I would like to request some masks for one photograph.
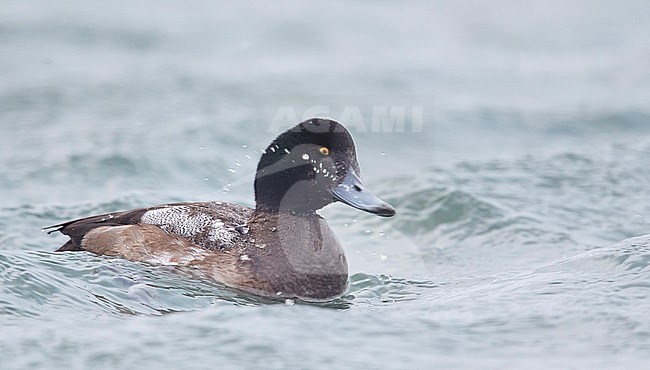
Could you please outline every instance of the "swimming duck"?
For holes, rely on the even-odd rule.
[[[133,210],[103,214],[66,222],[48,227],[50,233],[59,231],[71,238],[56,251],[84,251],[149,263],[185,266],[195,269],[224,285],[261,296],[277,298],[297,298],[309,301],[327,300],[341,295],[347,288],[348,268],[344,250],[325,220],[316,211],[331,203],[338,201],[378,216],[391,217],[396,213],[392,207],[369,192],[361,180],[354,142],[348,130],[341,124],[329,119],[315,118],[303,122],[281,134],[262,152],[254,182],[256,209],[223,202],[191,202],[166,204]]]

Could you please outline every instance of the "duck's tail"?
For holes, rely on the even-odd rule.
[[[71,239],[62,246],[54,252],[73,251],[83,251],[83,249]],[[43,231],[47,231],[48,235],[57,231],[62,232],[63,229],[74,221],[71,221],[63,223],[46,227],[41,230]]]
[[[55,251],[55,252],[74,251],[82,251],[84,250],[77,245],[71,240],[70,240],[65,243],[65,244]]]

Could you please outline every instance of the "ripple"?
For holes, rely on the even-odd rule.
[[[0,312],[13,317],[68,317],[85,316],[159,315],[200,309],[223,304],[248,306],[270,303],[270,301],[248,295],[208,282],[192,278],[184,271],[172,268],[150,266],[112,258],[100,257],[84,253],[22,252],[2,252],[0,256],[0,279],[3,283],[0,292]]]
[[[575,272],[590,273],[594,272],[612,274],[631,273],[635,274],[650,273],[650,235],[644,235],[627,239],[608,247],[597,248],[576,256],[564,260],[543,268],[539,271],[556,271],[560,270],[565,271],[569,270]]]
[[[350,284],[347,292],[344,297],[352,303],[357,304],[361,303],[369,305],[384,304],[390,304],[407,301],[412,301],[421,297],[425,291],[437,288],[441,286],[433,282],[422,280],[413,280],[396,278],[386,275],[373,275],[361,273],[356,273],[350,277]]]

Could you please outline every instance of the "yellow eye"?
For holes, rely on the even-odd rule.
[[[330,152],[328,148],[326,147],[320,147],[319,150],[321,154],[325,155],[329,155]]]

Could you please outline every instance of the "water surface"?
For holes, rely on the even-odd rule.
[[[430,2],[281,3],[145,2],[52,2],[34,0],[2,3],[0,15],[0,334],[1,368],[205,368],[220,367],[287,368],[471,368],[520,367],[599,368],[643,367],[650,359],[650,235],[650,170],[650,85],[648,3],[640,1],[611,2]],[[77,217],[175,201],[215,199],[253,206],[252,180],[259,153],[279,132],[273,114],[290,107],[300,119],[310,107],[328,108],[330,117],[343,120],[350,107],[358,107],[367,126],[349,121],[367,186],[398,209],[398,216],[386,220],[337,204],[322,211],[346,248],[351,270],[349,291],[340,299],[322,304],[265,301],[192,277],[185,271],[78,253],[52,253],[66,238],[39,232],[42,227]],[[372,129],[372,107],[391,105],[423,108],[422,131],[388,132]]]

